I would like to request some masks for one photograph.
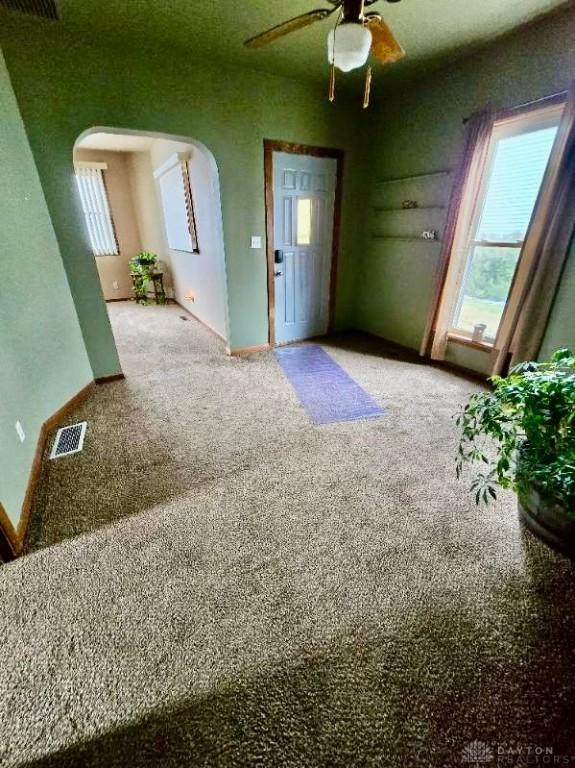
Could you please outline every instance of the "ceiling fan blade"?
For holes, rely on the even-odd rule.
[[[405,51],[397,40],[384,20],[375,14],[366,16],[366,23],[372,34],[372,41],[371,52],[380,63],[385,64],[396,62],[405,56]]]
[[[267,44],[294,31],[298,30],[324,19],[338,9],[339,3],[332,9],[319,9],[297,16],[245,41],[244,45],[251,48],[259,47]]]

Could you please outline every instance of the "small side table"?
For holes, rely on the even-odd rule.
[[[150,275],[150,277],[153,283],[155,302],[156,304],[160,304],[162,305],[167,303],[167,300],[163,282],[163,272],[158,272]]]
[[[163,272],[157,272],[150,274],[132,274],[133,287],[135,299],[137,303],[148,304],[147,293],[148,280],[152,282],[154,291],[154,299],[156,304],[167,304],[167,299],[163,282]]]

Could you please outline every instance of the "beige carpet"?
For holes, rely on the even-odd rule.
[[[450,373],[384,356],[374,341],[345,335],[323,346],[389,414],[382,419],[313,427],[271,353],[238,360],[225,357],[221,343],[176,307],[109,305],[127,380],[99,388],[73,418],[90,422],[84,452],[47,463],[31,524],[27,556],[0,568],[0,766],[302,766],[403,766],[443,768],[465,765],[463,749],[477,738],[496,754],[498,748],[548,746],[558,755],[574,755],[575,567],[519,530],[513,496],[505,496],[493,508],[477,510],[453,472],[456,433],[452,414],[475,385]]]

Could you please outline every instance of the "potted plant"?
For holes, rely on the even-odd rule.
[[[148,251],[142,251],[130,260],[129,265],[134,289],[135,299],[137,303],[147,304],[147,288],[150,276],[154,271],[156,263],[158,259],[157,255]]]
[[[526,525],[547,543],[571,557],[575,557],[575,356],[567,349],[559,349],[549,361],[523,363],[513,368],[507,377],[491,377],[492,390],[472,395],[457,419],[461,437],[456,464],[457,478],[461,477],[464,464],[479,464],[483,468],[477,474],[471,486],[477,504],[497,498],[497,486],[514,489],[518,496],[520,514]]]

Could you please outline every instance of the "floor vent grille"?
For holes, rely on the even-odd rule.
[[[58,430],[50,456],[51,460],[52,459],[82,451],[87,426],[87,422],[82,422],[77,424],[66,426]]]
[[[55,0],[0,0],[0,10],[7,10],[57,21],[59,18]]]

